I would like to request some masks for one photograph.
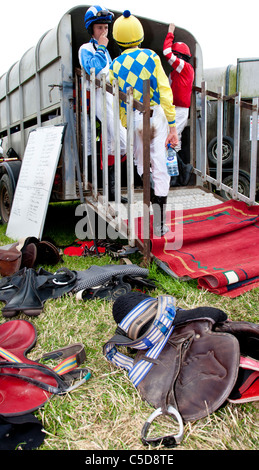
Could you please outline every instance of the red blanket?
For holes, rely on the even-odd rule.
[[[218,205],[199,209],[184,210],[180,216],[174,211],[167,213],[167,225],[171,227],[171,231],[161,238],[152,238],[152,253],[160,260],[166,263],[175,274],[180,277],[187,276],[194,279],[198,279],[198,287],[207,289],[213,293],[231,297],[235,297],[247,291],[259,286],[259,206],[249,206],[242,202],[232,200]],[[174,246],[177,240],[178,245]],[[182,235],[182,244],[180,239]]]

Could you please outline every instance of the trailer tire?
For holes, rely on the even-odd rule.
[[[233,160],[233,151],[234,143],[232,138],[227,136],[223,136],[222,145],[222,166],[225,166],[231,164]],[[208,147],[208,159],[209,159],[211,163],[217,164],[217,137],[215,137],[209,142]]]
[[[238,192],[247,197],[249,197],[250,193],[250,179],[249,174],[244,171],[240,170],[239,175]],[[232,174],[225,177],[222,181],[222,183],[232,188],[233,186],[233,176]],[[231,199],[231,195],[222,189],[220,194],[223,198],[227,200]]]
[[[9,219],[14,195],[12,184],[8,175],[6,174],[5,174],[1,177],[0,182],[0,224],[7,224]]]

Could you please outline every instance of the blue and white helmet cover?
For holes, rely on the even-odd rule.
[[[87,29],[94,23],[111,23],[113,20],[114,14],[111,12],[105,7],[98,5],[93,5],[95,6],[91,6],[86,12],[84,18],[86,30]]]

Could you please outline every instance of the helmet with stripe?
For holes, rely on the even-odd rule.
[[[89,33],[92,34],[92,25],[98,23],[102,23],[107,24],[112,23],[114,15],[112,12],[111,12],[106,8],[99,5],[94,5],[89,8],[86,12],[84,18],[85,26]]]

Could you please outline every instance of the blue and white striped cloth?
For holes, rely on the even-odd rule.
[[[130,378],[136,388],[153,366],[149,359],[156,359],[167,342],[174,328],[173,324],[175,316],[175,302],[173,296],[160,296],[156,299],[152,298],[145,299],[127,314],[118,326],[127,333],[132,323],[148,309],[153,309],[155,317],[151,327],[145,334],[135,340],[130,341],[127,345],[134,349],[147,350],[144,358],[134,364],[134,359],[118,351],[112,338],[104,347],[104,354],[107,360],[117,366],[127,370]],[[117,346],[123,345],[123,342],[120,343],[116,342]]]

